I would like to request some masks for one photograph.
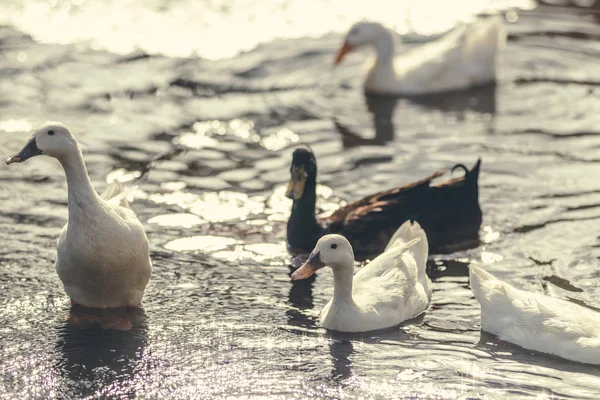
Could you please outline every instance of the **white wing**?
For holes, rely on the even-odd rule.
[[[100,195],[100,197],[112,205],[118,205],[125,208],[130,208],[129,203],[127,199],[130,193],[137,189],[137,186],[131,187],[125,189],[121,182],[113,181]]]

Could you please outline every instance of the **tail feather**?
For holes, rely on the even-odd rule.
[[[597,349],[600,345],[600,339],[592,337],[582,337],[578,339],[577,339],[576,343],[581,346],[583,347],[587,347]]]
[[[119,181],[113,181],[100,195],[101,198],[112,204],[117,204],[123,207],[129,208],[129,202],[127,201],[127,197],[131,191],[136,188],[128,188],[126,191],[124,187]]]
[[[473,167],[469,170],[462,164],[456,164],[451,170],[462,169],[465,171],[464,180],[465,196],[464,198],[468,205],[468,209],[473,212],[471,215],[478,219],[472,222],[476,222],[476,229],[478,230],[481,224],[482,216],[481,209],[479,203],[479,186],[478,181],[481,165],[481,158],[479,158]]]
[[[501,17],[497,16],[482,21],[480,20],[470,25],[465,32],[463,51],[475,83],[486,83],[495,80],[496,74],[496,63],[497,53],[505,46],[507,36],[506,29]]]
[[[466,180],[473,183],[477,188],[478,184],[478,179],[480,171],[481,163],[481,158],[479,158],[476,163],[472,168],[470,171],[466,172],[465,177]]]
[[[385,250],[386,251],[399,245],[405,245],[419,239],[411,245],[411,250],[419,268],[421,270],[425,271],[428,254],[428,243],[426,234],[417,221],[411,222],[410,220],[403,223],[392,236]]]
[[[397,240],[396,242],[390,249],[397,251],[401,254],[405,252],[421,241],[421,237],[417,237],[407,242],[404,242],[400,240]]]
[[[452,173],[461,168],[464,172],[464,180],[468,183],[477,188],[478,184],[478,178],[480,170],[481,164],[481,159],[480,157],[470,171],[464,164],[460,163],[454,165],[451,169]]]
[[[111,183],[108,186],[100,195],[101,199],[108,200],[124,192],[124,187],[121,182],[115,180]]]
[[[481,268],[477,266],[473,265],[469,265],[470,286],[477,300],[481,303],[486,300],[486,292],[485,288],[489,286],[489,281],[497,281],[497,278],[488,272]]]
[[[485,270],[475,265],[469,265],[470,279],[472,282],[474,278],[481,282],[486,281],[493,280],[497,280],[497,278],[493,275]]]

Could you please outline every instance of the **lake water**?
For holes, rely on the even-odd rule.
[[[83,316],[73,311],[54,271],[55,241],[67,217],[65,177],[57,162],[43,156],[0,171],[0,398],[216,398],[220,397],[303,398],[599,398],[600,369],[520,349],[480,331],[479,307],[468,286],[468,263],[477,262],[514,286],[600,308],[600,179],[600,28],[597,8],[536,6],[530,2],[417,0],[385,1],[168,1],[4,1],[0,29],[0,141],[4,159],[23,145],[33,124],[48,119],[64,121],[81,142],[91,178],[99,191],[115,178],[138,186],[132,206],[145,226],[152,245],[153,276],[140,311],[116,317],[132,327],[127,331],[82,325]],[[315,280],[291,282],[291,259],[285,247],[285,224],[292,204],[284,195],[292,149],[300,142],[312,145],[319,165],[319,209],[326,211],[379,190],[405,184],[457,163],[472,165],[481,156],[480,201],[484,216],[480,247],[444,256],[432,255],[429,265],[435,291],[428,312],[399,328],[373,334],[347,335],[329,333],[318,325],[318,312],[333,294],[331,270],[321,270]],[[349,24],[363,17],[381,20],[409,38],[407,48],[481,12],[506,12],[509,41],[501,56],[498,86],[422,99],[365,98],[361,92],[362,54],[351,55],[341,67],[331,69],[332,59]]]

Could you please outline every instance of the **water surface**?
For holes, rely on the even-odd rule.
[[[6,156],[22,146],[33,123],[54,118],[65,122],[81,141],[91,178],[100,191],[113,179],[137,185],[133,204],[152,242],[153,275],[140,312],[103,319],[72,311],[54,269],[56,238],[66,219],[66,181],[56,161],[43,157],[2,169],[0,176],[0,288],[0,396],[4,398],[91,397],[210,398],[227,396],[336,398],[353,397],[505,398],[509,396],[545,398],[597,398],[600,392],[600,369],[520,349],[481,332],[479,308],[468,286],[468,264],[475,261],[519,288],[600,307],[598,222],[600,218],[600,76],[597,69],[600,29],[590,9],[547,7],[508,13],[509,42],[500,59],[498,86],[418,99],[363,98],[360,87],[361,55],[354,55],[336,71],[329,67],[345,26],[362,12],[353,6],[334,24],[330,15],[324,28],[317,15],[309,29],[299,22],[252,36],[244,35],[266,20],[262,8],[256,20],[240,27],[242,44],[223,42],[221,51],[205,50],[207,59],[190,56],[225,26],[218,19],[194,20],[188,2],[155,3],[128,1],[130,16],[139,11],[138,34],[125,34],[125,20],[113,20],[118,45],[102,38],[105,27],[74,32],[73,27],[97,15],[101,22],[118,13],[117,2],[72,2],[67,21],[64,2],[8,3],[0,34],[0,144]],[[309,142],[318,157],[320,209],[325,211],[378,190],[408,183],[456,163],[471,165],[481,156],[480,200],[484,215],[479,248],[430,259],[430,272],[435,284],[431,305],[424,315],[397,329],[362,335],[331,334],[318,326],[318,312],[332,295],[332,272],[323,269],[313,281],[290,282],[291,260],[285,248],[285,226],[291,202],[283,196],[293,146]],[[180,21],[181,30],[166,34],[174,47],[153,45],[150,22]],[[490,5],[475,2],[464,14],[428,25],[415,16],[414,32],[443,31],[451,19],[461,19]],[[227,21],[242,21],[241,6],[212,3],[206,7]],[[276,16],[293,14],[300,2],[283,2]],[[48,27],[32,24],[38,12],[52,17]],[[383,6],[374,8],[401,31],[406,24],[381,11]],[[175,35],[190,36],[195,31],[200,37],[185,43]],[[225,57],[261,44],[255,49],[230,58]],[[316,3],[301,9],[313,14]]]

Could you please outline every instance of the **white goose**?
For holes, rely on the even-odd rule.
[[[337,53],[335,64],[339,64],[347,53],[356,48],[371,47],[376,51],[376,59],[367,74],[364,84],[365,90],[372,93],[406,95],[416,95],[463,89],[495,81],[497,56],[499,50],[506,43],[506,32],[501,17],[493,17],[458,27],[440,39],[420,46],[395,58],[394,39],[390,31],[380,24],[373,22],[360,22],[353,25],[349,31],[342,46]]]
[[[567,301],[517,289],[495,277],[479,267],[470,266],[470,284],[474,294],[481,306],[481,325],[483,330],[496,335],[501,339],[518,345],[526,349],[552,354],[572,361],[600,365],[600,313]]]
[[[428,254],[428,245],[425,233],[417,223],[411,224],[408,220],[399,228],[390,241],[385,251],[354,275],[354,257],[351,245],[343,236],[334,234],[323,236],[317,243],[308,260],[292,274],[292,280],[305,279],[324,266],[331,266],[334,277],[334,297],[322,310],[320,319],[322,326],[328,329],[345,332],[363,332],[393,327],[422,313],[428,306],[431,295],[431,282],[426,274],[426,262]]]
[[[113,183],[103,194],[106,199],[101,198],[93,188],[77,140],[63,124],[55,122],[46,122],[36,130],[33,136],[21,151],[6,160],[6,164],[21,162],[41,154],[56,158],[62,165],[66,175],[68,186],[68,204],[69,218],[58,239],[56,269],[66,292],[74,303],[93,308],[134,307],[140,304],[146,286],[150,278],[152,268],[149,256],[149,243],[142,225],[132,210],[128,208],[122,185]]]

